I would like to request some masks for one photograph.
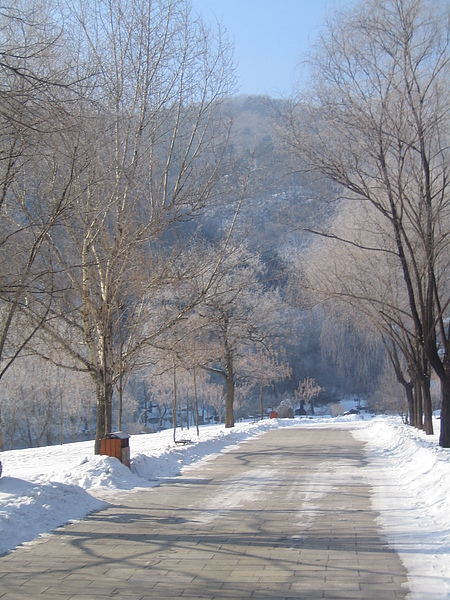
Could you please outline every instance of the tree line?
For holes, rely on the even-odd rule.
[[[257,282],[258,260],[234,225],[252,179],[251,157],[230,155],[229,142],[232,120],[225,102],[234,85],[232,52],[219,27],[210,29],[192,11],[185,0],[133,0],[123,3],[100,1],[73,2],[18,2],[3,8],[0,15],[2,84],[0,203],[2,215],[0,239],[1,280],[0,378],[4,377],[19,357],[31,354],[69,372],[85,373],[89,378],[96,395],[96,452],[101,438],[112,430],[112,401],[115,388],[121,398],[125,381],[136,370],[152,364],[157,368],[163,362],[214,370],[224,378],[227,391],[226,426],[234,425],[233,406],[237,364],[247,362],[246,376],[268,377],[261,372],[264,359],[276,372],[275,346],[279,296]],[[199,216],[222,206],[226,197],[228,207],[237,204],[214,243],[207,242],[196,224]],[[259,367],[251,357],[258,345]]]
[[[450,445],[450,377],[448,299],[448,8],[444,2],[425,0],[387,0],[333,14],[309,56],[308,80],[291,100],[261,102],[260,136],[256,140],[249,117],[256,99],[243,102],[244,126],[233,110],[234,68],[232,49],[220,28],[207,27],[184,0],[130,0],[119,5],[104,0],[72,2],[16,2],[1,9],[0,172],[0,386],[11,385],[22,360],[39,360],[65,374],[76,392],[88,381],[95,394],[94,416],[96,447],[113,426],[113,397],[120,427],[123,399],[139,372],[157,398],[171,388],[175,424],[178,379],[187,375],[192,398],[211,375],[210,387],[222,382],[224,394],[211,387],[207,393],[225,404],[225,426],[234,426],[236,390],[246,383],[261,391],[292,375],[292,397],[302,395],[302,381],[313,375],[326,388],[340,369],[357,387],[357,378],[376,377],[386,356],[407,399],[410,422],[432,433],[432,373],[439,379],[442,396],[440,445]],[[332,356],[338,370],[328,371]]]
[[[339,13],[331,19],[310,55],[311,83],[308,90],[294,101],[285,120],[287,128],[286,143],[305,168],[326,177],[335,183],[339,204],[331,222],[315,230],[318,236],[306,262],[305,275],[311,290],[343,321],[351,311],[352,319],[381,339],[398,381],[405,390],[412,423],[432,433],[431,373],[438,377],[442,396],[440,445],[450,447],[450,367],[449,290],[449,80],[450,13],[448,3],[423,0],[386,0],[357,5],[351,11]]]

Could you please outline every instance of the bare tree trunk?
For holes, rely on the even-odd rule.
[[[263,399],[263,385],[264,384],[260,383],[260,410],[261,420],[265,419],[264,418]]]
[[[445,448],[450,448],[450,376],[440,378],[442,399],[441,404],[440,434],[439,445]]]
[[[104,435],[111,433],[112,429],[112,399],[113,393],[112,370],[112,358],[111,335],[108,335],[105,339],[103,345],[103,352],[104,354],[102,367],[104,382],[103,381],[104,390],[103,394],[105,407],[105,430]]]
[[[189,429],[189,419],[190,415],[189,410],[189,398],[188,389],[186,392],[186,426],[188,431]]]
[[[418,413],[417,415],[418,419],[418,423],[417,427],[422,430],[424,429],[424,413],[423,408],[424,404],[423,391],[423,382],[424,381],[420,380],[418,386],[418,405],[417,409]]]
[[[414,386],[414,395],[413,393],[414,401],[414,413],[413,426],[421,430],[421,420],[422,422],[421,414],[422,400],[421,396],[422,392],[420,382],[415,377]]]
[[[176,439],[177,417],[177,397],[176,374],[176,367],[174,362],[173,369],[173,397],[174,395],[173,406],[172,414],[173,420],[173,437],[174,443]]]
[[[398,383],[404,388],[407,400],[408,410],[408,421],[411,426],[415,425],[414,385],[412,381],[405,378],[399,357],[398,352],[397,344],[391,336],[387,340],[383,335],[383,343],[388,353],[390,360],[395,372]],[[411,366],[407,373],[412,372],[415,366]],[[403,347],[403,353],[406,358],[407,354]],[[410,360],[410,365],[411,364],[411,357]]]
[[[95,442],[95,454],[100,454],[100,445],[101,439],[111,432],[111,423],[110,419],[107,419],[107,414],[112,403],[111,394],[112,396],[112,386],[108,386],[106,389],[102,386],[98,386],[97,391],[97,420]],[[107,394],[111,395],[108,400]]]
[[[443,324],[441,324],[441,331],[442,339],[445,340],[445,353],[442,358],[435,344],[429,344],[426,348],[428,358],[432,367],[439,378],[441,390],[441,407],[440,430],[439,445],[445,448],[450,448],[450,337],[444,330]]]
[[[63,443],[63,396],[61,388],[59,391],[59,403],[60,413],[59,418],[60,424],[59,422],[60,428],[59,434],[60,441],[60,445],[64,444]]]
[[[408,410],[409,416],[408,421],[410,425],[414,425],[414,404],[413,387],[413,383],[409,381],[408,383],[405,379],[404,385],[403,383],[407,399]]]
[[[97,417],[96,422],[95,447],[95,454],[100,454],[100,446],[101,440],[105,434],[105,400],[102,387],[98,382],[96,388],[96,399],[97,409],[96,413]]]
[[[194,398],[195,414],[196,424],[197,436],[199,436],[199,424],[198,403],[197,387],[196,376],[196,369],[194,365],[193,375],[194,387]]]
[[[94,438],[92,424],[92,400],[93,399],[89,398],[89,425],[88,423],[90,438],[92,441]]]
[[[122,392],[123,394],[122,385],[122,378],[120,375],[119,382],[119,388],[118,409],[118,431],[122,431],[122,413],[123,399]]]
[[[111,433],[112,417],[112,405],[113,385],[112,383],[109,369],[104,369],[101,377],[97,377],[96,385],[97,407],[97,419],[95,443],[95,453],[100,454],[100,442],[107,434]]]
[[[424,377],[422,383],[423,406],[424,422],[423,426],[424,430],[427,435],[433,435],[432,410],[432,401],[431,396],[430,381],[429,377]]]
[[[234,383],[233,360],[231,354],[228,354],[227,360],[226,379],[226,399],[225,422],[225,427],[230,428],[234,427]]]
[[[119,334],[120,338],[119,345],[119,384],[118,415],[118,431],[122,431],[122,421],[123,399],[123,359],[122,354],[123,350],[122,333],[121,327],[119,325]]]
[[[159,414],[159,432],[161,432],[162,428],[162,422],[165,415],[167,411],[167,406],[164,406],[164,413],[161,406],[158,406]]]

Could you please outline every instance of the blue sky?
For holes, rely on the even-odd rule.
[[[328,10],[335,6],[349,4],[349,0],[191,0],[194,10],[201,13],[207,22],[221,22],[235,46],[235,56],[239,64],[237,70],[239,93],[248,94],[268,94],[274,97],[288,96],[299,76],[298,64],[319,31]]]

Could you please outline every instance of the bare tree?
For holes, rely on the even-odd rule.
[[[206,359],[203,366],[211,373],[217,374],[224,379],[226,388],[226,400],[225,427],[234,427],[234,404],[235,386],[237,379],[250,378],[260,371],[258,362],[266,357],[265,366],[276,365],[273,359],[277,354],[277,340],[282,331],[284,323],[284,305],[277,290],[266,289],[259,279],[263,268],[257,256],[253,255],[242,245],[230,244],[228,257],[221,265],[221,269],[203,302],[199,311],[199,317],[203,320],[202,345],[205,350]],[[264,348],[264,354],[255,354],[257,348]]]
[[[24,354],[15,361],[2,380],[2,397],[0,403],[0,409],[3,413],[5,433],[10,447],[17,443],[19,434],[23,442],[30,446],[83,440],[90,436],[92,418],[90,405],[94,397],[89,378],[78,373],[70,372],[56,368],[52,364],[37,357]]]
[[[219,423],[222,423],[222,419],[226,402],[226,395],[225,397],[223,386],[211,383],[206,386],[204,384],[202,391],[206,398],[207,403],[217,412]]]
[[[285,359],[284,355],[283,348],[266,347],[263,343],[258,346],[251,349],[245,358],[242,359],[242,365],[241,370],[245,373],[245,377],[247,384],[250,388],[255,386],[259,387],[259,409],[261,421],[264,419],[264,389],[273,387],[275,383],[291,378],[291,368]]]
[[[319,395],[323,388],[318,385],[313,378],[308,377],[304,380],[300,382],[297,389],[295,393],[295,397],[300,400],[300,404],[304,404],[308,407],[309,404],[311,404],[311,414],[314,414],[314,399]]]
[[[291,120],[291,147],[314,169],[333,180],[355,201],[371,204],[386,221],[394,247],[385,249],[382,238],[375,251],[389,251],[398,263],[406,291],[409,314],[413,324],[414,334],[441,383],[442,399],[440,445],[450,448],[450,347],[447,320],[449,304],[448,269],[449,166],[448,153],[449,96],[449,4],[424,0],[389,0],[382,3],[376,1],[357,5],[351,12],[331,19],[311,58],[314,103],[309,101],[302,106],[304,118]]]
[[[371,205],[358,206],[352,203],[343,205],[324,237],[310,247],[305,273],[311,289],[318,299],[327,302],[334,337],[342,320],[351,323],[353,331],[365,335],[365,357],[369,356],[369,336],[375,336],[382,341],[400,382],[404,387],[406,394],[410,394],[410,407],[414,408],[413,389],[417,398],[422,398],[425,411],[425,429],[427,433],[433,433],[429,368],[423,349],[416,336],[409,308],[406,288],[399,265],[395,258],[395,243],[384,220]],[[406,360],[411,381],[404,379],[397,352],[402,353]],[[410,422],[422,428],[422,408],[410,412],[414,417]],[[346,352],[341,343],[337,349],[342,363],[346,360]],[[374,251],[380,244],[383,240],[384,250]]]
[[[64,276],[67,291],[52,314],[53,320],[47,325],[44,342],[53,356],[57,348],[65,353],[65,367],[84,370],[92,377],[97,393],[96,452],[102,436],[111,431],[113,389],[119,374],[132,369],[150,343],[188,311],[195,298],[189,300],[188,289],[180,287],[188,280],[185,243],[178,244],[177,223],[189,221],[212,202],[216,185],[221,175],[228,132],[226,115],[220,108],[221,99],[226,95],[232,74],[230,55],[221,34],[206,30],[200,20],[192,19],[185,0],[130,0],[121,4],[92,1],[67,6],[67,21],[73,29],[81,57],[91,63],[96,75],[86,93],[86,101],[79,114],[77,144],[80,159],[72,194],[74,208],[58,231],[52,232],[54,259]]]
[[[51,265],[48,259],[48,236],[53,227],[60,221],[70,206],[70,194],[76,150],[66,146],[67,134],[72,125],[72,116],[69,109],[80,92],[81,69],[77,74],[66,51],[60,23],[54,20],[50,4],[43,2],[19,2],[0,7],[0,215],[0,379],[13,363],[47,317],[56,290]]]
[[[399,414],[405,422],[408,411],[408,406],[405,398],[402,392],[402,388],[395,373],[388,362],[386,364],[386,371],[382,373],[376,391],[367,398],[367,406],[371,411],[392,414]]]
[[[152,377],[151,393],[150,397],[152,403],[157,405],[158,409],[158,430],[161,432],[163,420],[173,402],[173,381],[170,373],[164,372],[159,375]]]

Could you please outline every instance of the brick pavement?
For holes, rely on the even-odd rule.
[[[389,600],[407,597],[406,573],[397,555],[386,546],[370,506],[370,491],[360,475],[364,461],[362,444],[344,430],[281,428],[252,439],[156,488],[120,496],[110,508],[93,514],[83,521],[60,528],[52,535],[0,558],[0,600],[31,598],[94,600],[107,598],[146,599],[194,598],[327,599]]]

